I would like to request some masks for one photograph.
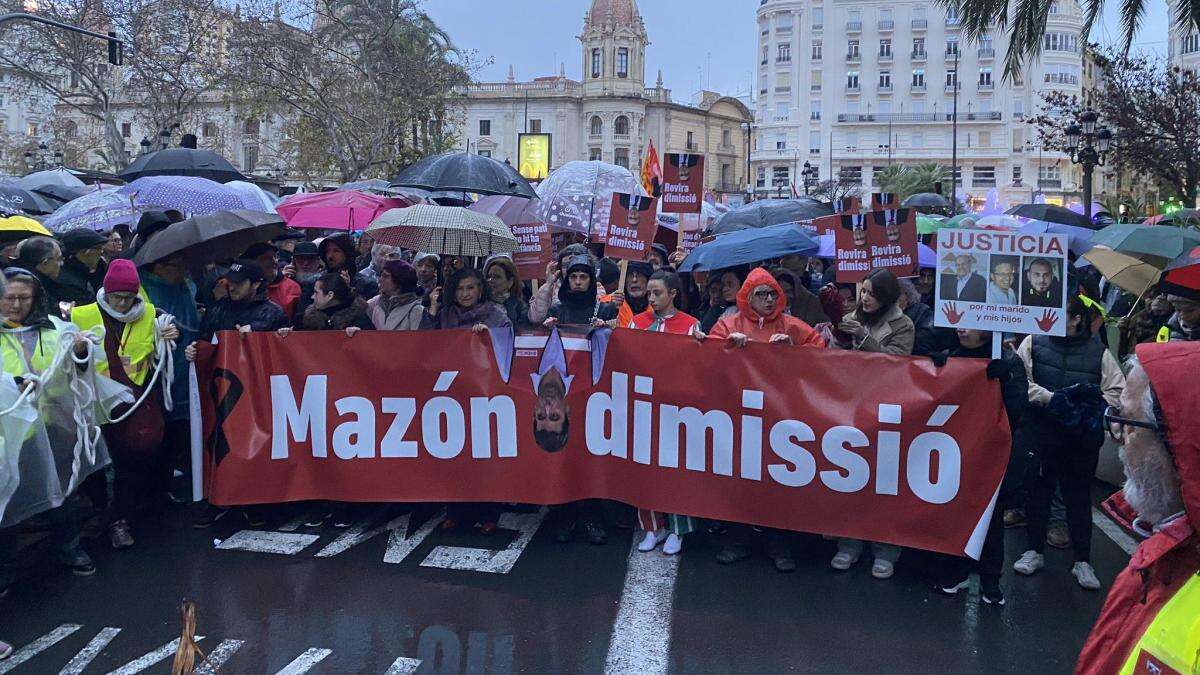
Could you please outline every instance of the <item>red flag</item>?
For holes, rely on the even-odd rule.
[[[658,154],[651,139],[649,146],[641,171],[641,181],[644,189],[649,196],[657,198],[661,196],[661,188],[663,176]]]

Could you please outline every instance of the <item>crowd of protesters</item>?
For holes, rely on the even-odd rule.
[[[936,571],[936,589],[951,594],[964,588],[967,572],[981,574],[983,602],[1003,605],[1004,528],[1025,525],[1025,551],[1014,564],[1015,572],[1030,576],[1043,566],[1046,543],[1073,550],[1073,574],[1084,589],[1102,586],[1089,562],[1092,523],[1089,489],[1105,434],[1101,420],[1105,405],[1118,406],[1125,378],[1106,342],[1096,278],[1072,280],[1067,337],[1009,336],[1001,359],[991,360],[991,334],[940,328],[933,326],[933,270],[909,281],[877,269],[858,285],[836,284],[824,260],[799,255],[695,276],[673,272],[683,255],[656,245],[648,261],[619,265],[581,242],[559,250],[540,284],[529,283],[507,257],[475,259],[398,249],[345,233],[311,239],[297,230],[246,250],[239,259],[198,272],[176,256],[136,268],[127,258],[178,216],[151,212],[139,221],[136,236],[75,230],[54,238],[38,236],[3,244],[0,347],[5,374],[18,379],[38,370],[39,331],[52,316],[99,335],[106,374],[146,399],[129,418],[103,428],[113,461],[109,469],[95,473],[67,503],[33,519],[52,533],[58,558],[75,574],[92,575],[96,568],[81,543],[81,534],[102,538],[115,549],[135,548],[140,526],[168,507],[173,476],[185,469],[188,433],[187,406],[165,407],[163,397],[187,400],[186,361],[195,355],[194,344],[224,330],[288,333],[295,331],[421,330],[573,327],[666,332],[743,345],[749,342],[930,357],[939,366],[948,358],[989,359],[988,376],[1000,382],[1014,440],[1013,456],[979,562],[946,558]],[[678,555],[688,534],[703,528],[723,538],[717,560],[725,565],[744,561],[759,544],[780,572],[796,570],[796,547],[814,545],[795,533],[642,510],[635,517],[645,533],[638,550]],[[1120,325],[1118,355],[1128,354],[1140,342],[1200,339],[1200,297],[1152,293]],[[592,544],[605,544],[610,525],[633,526],[634,510],[616,504],[589,502],[554,507],[548,520],[558,541],[570,542],[578,531]],[[845,571],[870,552],[873,577],[887,579],[901,561],[900,546],[839,538],[830,567]],[[498,529],[499,505],[452,505],[442,527],[474,528],[486,535]],[[0,530],[0,599],[18,579],[20,526]],[[353,511],[345,504],[309,504],[308,526],[349,527]],[[163,339],[174,347],[173,378],[164,392],[148,390],[147,381]],[[264,508],[225,511],[210,506],[194,524],[205,528],[231,512],[262,525]],[[165,314],[172,320],[155,328],[156,317]]]

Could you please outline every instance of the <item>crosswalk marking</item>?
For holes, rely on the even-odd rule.
[[[317,648],[310,648],[303,653],[275,674],[278,675],[303,675],[313,668],[317,664],[329,656],[333,651],[329,649]]]
[[[518,531],[518,536],[503,550],[484,549],[464,547],[438,546],[422,561],[420,566],[489,573],[506,574],[511,571],[526,547],[530,542],[546,516],[547,510],[544,506],[535,513],[502,513],[498,523],[499,528]]]
[[[399,564],[423,542],[445,518],[445,510],[443,509],[427,520],[411,537],[407,535],[407,527],[394,529],[391,531],[384,558],[384,562],[390,564]]]
[[[375,519],[369,518],[360,522],[345,532],[317,553],[315,557],[332,557],[369,540],[385,532],[398,530],[407,531],[411,514],[407,513],[392,519],[386,523],[369,530],[367,528]]]
[[[628,561],[627,573],[605,663],[605,675],[626,674],[648,675],[667,672],[670,646],[674,591],[679,565],[679,555],[668,556],[657,552],[644,553],[637,550],[640,532],[635,531]]]
[[[422,662],[420,659],[404,657],[399,657],[394,661],[384,675],[409,675],[416,673]]]
[[[235,653],[243,646],[244,640],[228,639],[221,641],[215,649],[210,653],[207,656],[195,671],[196,675],[215,675],[229,659]]]
[[[76,624],[63,624],[46,634],[38,638],[15,652],[7,659],[0,662],[0,673],[7,673],[79,630],[83,626]]]
[[[1092,521],[1095,526],[1103,532],[1128,554],[1132,556],[1138,546],[1137,542],[1097,508],[1093,507],[1092,512]]]
[[[241,530],[218,544],[215,548],[223,550],[236,550],[284,555],[293,555],[300,552],[319,539],[319,535],[290,533],[270,531]]]
[[[172,656],[179,648],[180,638],[175,639],[156,649],[128,663],[117,670],[112,671],[107,675],[134,675],[142,672]],[[204,636],[196,635],[193,639],[198,642],[203,640]]]
[[[121,628],[105,627],[76,654],[60,672],[59,675],[77,675],[82,672],[111,641],[121,632]]]

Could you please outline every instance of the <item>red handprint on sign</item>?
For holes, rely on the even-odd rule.
[[[965,315],[965,313],[957,311],[956,303],[952,302],[942,305],[942,311],[948,322],[952,325],[957,325]]]
[[[1044,332],[1049,332],[1057,320],[1057,314],[1050,309],[1046,309],[1041,318],[1036,320],[1037,326]]]

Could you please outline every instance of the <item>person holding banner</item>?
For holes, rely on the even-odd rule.
[[[558,301],[550,308],[544,325],[549,328],[559,325],[568,325],[592,327],[617,318],[618,308],[613,302],[600,302],[596,277],[596,261],[588,254],[571,256],[565,262],[565,280],[560,285],[558,292]]]
[[[1060,488],[1067,512],[1067,523],[1075,560],[1072,572],[1080,586],[1089,590],[1098,590],[1101,585],[1090,562],[1092,528],[1090,490],[1104,436],[1100,418],[1105,400],[1110,405],[1118,405],[1125,382],[1120,366],[1091,329],[1097,311],[1077,295],[1067,304],[1066,337],[1031,335],[1021,343],[1017,353],[1025,365],[1029,382],[1028,398],[1031,405],[1022,430],[1033,443],[1040,468],[1030,489],[1027,508],[1027,549],[1014,565],[1014,570],[1026,576],[1034,574],[1044,566],[1043,553],[1050,514],[1050,506],[1056,487]]]
[[[418,330],[424,312],[417,273],[413,266],[403,260],[390,260],[385,263],[379,277],[380,294],[367,302],[367,312],[376,330]]]
[[[898,304],[901,294],[900,285],[892,273],[885,269],[874,269],[860,285],[857,308],[844,316],[834,335],[840,334],[835,345],[840,348],[897,355],[911,355],[915,340],[915,329],[912,321],[903,313]],[[888,579],[894,574],[894,565],[901,553],[901,546],[871,542],[875,559],[871,571],[876,579]],[[848,570],[861,556],[865,541],[840,537],[837,552],[830,564],[836,570]]]
[[[559,296],[559,292],[562,285],[565,267],[568,260],[575,256],[583,255],[591,256],[586,246],[577,243],[564,246],[554,260],[547,265],[545,282],[532,297],[529,304],[529,321],[535,325],[540,325],[547,319],[549,311]]]
[[[488,298],[494,303],[502,307],[508,316],[513,327],[528,325],[528,306],[523,297],[523,285],[516,265],[509,257],[497,256],[492,258],[485,264],[484,275],[488,284]]]
[[[647,282],[645,295],[649,307],[635,316],[627,328],[683,335],[694,335],[698,329],[699,321],[693,317],[677,309],[675,301],[683,295],[683,287],[679,276],[667,270],[660,269],[652,274]],[[638,549],[643,552],[653,551],[659,544],[663,544],[663,554],[677,555],[682,549],[681,537],[696,530],[694,518],[671,514],[663,514],[643,509],[638,509],[638,522],[646,534]]]
[[[612,302],[618,306],[617,327],[629,327],[636,316],[647,311],[649,307],[648,294],[648,281],[655,272],[655,268],[649,262],[633,261],[626,261],[627,269],[624,293],[617,292],[601,297],[602,302]]]
[[[705,332],[711,331],[718,321],[722,318],[734,315],[738,310],[738,295],[746,278],[745,268],[732,268],[714,272],[710,278],[720,282],[720,295],[711,302],[709,308],[701,320],[701,330]]]

